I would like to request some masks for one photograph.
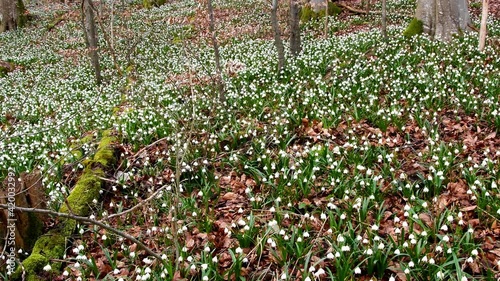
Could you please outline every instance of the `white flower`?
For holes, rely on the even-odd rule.
[[[317,277],[321,277],[319,276],[324,275],[327,273],[321,268],[319,268],[315,274],[314,272],[314,276]]]
[[[329,259],[333,259],[334,257],[333,252],[332,254],[331,252],[327,254],[327,258]]]
[[[239,247],[237,249],[236,247],[235,253],[240,254],[244,251]]]
[[[478,255],[478,251],[479,250],[475,249],[471,251],[471,255],[476,256]]]
[[[438,271],[436,275],[437,279],[443,279],[445,276],[443,272],[439,271]]]
[[[354,273],[357,274],[361,274],[361,269],[358,267],[357,266],[354,270]]]
[[[42,270],[46,271],[50,271],[52,269],[50,265],[48,264],[42,268],[44,269]]]

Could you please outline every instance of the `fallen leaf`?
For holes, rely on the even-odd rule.
[[[234,200],[239,196],[235,193],[231,192],[228,192],[222,196],[222,199],[226,201],[229,201]]]

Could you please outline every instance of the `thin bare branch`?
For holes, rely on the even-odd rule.
[[[23,212],[45,214],[63,218],[71,219],[85,224],[94,225],[98,226],[107,230],[117,235],[129,240],[145,250],[149,254],[157,259],[161,262],[164,263],[160,255],[155,252],[140,241],[132,236],[115,228],[94,219],[89,218],[66,213],[57,212],[50,210],[46,209],[30,208],[20,207],[14,206],[16,207],[9,206],[5,204],[0,204],[0,209],[12,209]]]

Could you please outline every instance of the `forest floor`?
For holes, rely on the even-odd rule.
[[[36,20],[27,29],[0,34],[0,60],[14,64],[15,70],[0,78],[0,179],[10,168],[18,172],[41,170],[50,208],[58,211],[84,171],[85,160],[92,159],[104,131],[109,129],[118,140],[113,146],[118,162],[106,171],[100,197],[91,204],[92,217],[133,236],[162,257],[162,261],[156,260],[137,244],[98,227],[81,225],[67,244],[65,256],[49,262],[40,280],[465,280],[497,280],[500,276],[500,21],[498,3],[492,0],[487,47],[482,53],[477,50],[478,33],[472,32],[445,44],[422,36],[406,39],[402,34],[414,11],[414,0],[388,0],[388,39],[380,35],[380,3],[373,3],[373,15],[355,14],[345,11],[329,18],[328,39],[324,34],[324,19],[302,24],[302,52],[296,58],[287,53],[286,69],[277,72],[277,57],[273,43],[267,1],[214,1],[217,36],[221,50],[225,101],[218,100],[219,89],[215,84],[215,64],[204,1],[174,1],[148,10],[137,2],[101,2],[98,6],[104,84],[95,86],[81,30],[78,6],[59,3],[28,7]],[[280,8],[280,25],[287,44],[287,4]],[[471,0],[472,22],[478,27],[481,5]],[[60,221],[55,216],[45,223],[47,231]],[[360,2],[346,1],[351,6],[359,9]],[[21,260],[30,254],[20,249]]]

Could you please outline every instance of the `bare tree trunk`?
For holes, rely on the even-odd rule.
[[[217,81],[217,85],[219,92],[219,100],[223,102],[226,98],[224,93],[224,89],[222,81],[222,69],[220,61],[220,54],[217,40],[215,30],[215,23],[213,11],[212,0],[208,0],[207,6],[208,4],[209,20],[209,30],[211,34],[211,37],[214,50],[216,67]]]
[[[387,5],[386,0],[382,0],[382,20],[381,18],[382,24],[382,30],[381,30],[383,38],[386,39],[387,39]]]
[[[370,13],[371,5],[371,1],[369,0],[367,0],[366,5],[366,14],[368,15]]]
[[[415,17],[418,21],[422,23],[423,31],[425,33],[436,39],[440,39],[444,41],[448,41],[452,39],[452,34],[460,34],[469,29],[468,25],[470,21],[470,17],[468,9],[468,0],[418,0]]]
[[[110,14],[111,12],[110,27],[110,47],[113,51],[114,49],[114,26],[115,8],[114,6],[115,0],[111,0],[111,9]]]
[[[92,66],[94,70],[96,81],[97,84],[101,84],[102,80],[98,54],[98,45],[96,25],[94,13],[94,8],[92,4],[91,0],[83,0],[82,7],[82,13],[83,27],[85,38],[86,43],[89,50],[91,61]]]
[[[277,49],[278,55],[278,69],[281,70],[284,68],[285,64],[284,48],[283,43],[281,38],[281,34],[279,26],[277,14],[278,4],[278,0],[273,0],[272,4],[271,17],[271,21],[274,34],[274,43]]]
[[[300,26],[300,19],[299,15],[300,11],[299,3],[295,0],[290,0],[290,49],[292,56],[296,56],[300,53],[301,49]]]
[[[486,41],[487,29],[487,21],[489,6],[489,0],[483,0],[482,7],[482,14],[480,30],[479,39],[479,50],[483,52],[485,45]]]
[[[328,22],[329,10],[328,8],[329,4],[329,0],[325,0],[326,9],[325,10],[325,22],[324,33],[325,39],[328,39]]]
[[[25,25],[27,21],[26,10],[22,0],[0,0],[0,32],[2,32],[10,30],[14,30]]]

